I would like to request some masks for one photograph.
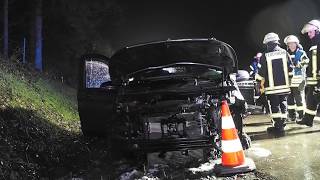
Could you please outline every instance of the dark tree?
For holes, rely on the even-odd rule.
[[[72,68],[77,66],[79,57],[85,53],[99,53],[109,56],[113,50],[111,41],[113,37],[113,34],[119,23],[121,23],[122,16],[122,10],[117,3],[111,0],[107,1],[103,0],[97,0],[89,2],[86,0],[47,0],[43,7],[43,21],[45,22],[43,25],[43,35],[45,39],[44,44],[44,56],[44,68],[54,68],[59,71],[59,75],[63,75],[68,82],[73,82],[77,77],[77,68]]]
[[[44,70],[43,69],[42,60],[42,0],[37,0],[36,3],[37,3],[36,6],[35,12],[36,10],[35,23],[35,68],[40,71]]]
[[[8,47],[8,54],[17,55],[20,60],[23,41],[26,37],[26,57],[31,64],[40,71],[50,71],[57,75],[57,79],[64,75],[65,81],[73,84],[77,77],[77,68],[75,68],[78,63],[78,58],[85,53],[100,53],[108,56],[112,54],[114,50],[112,46],[112,41],[117,30],[122,22],[122,9],[117,1],[113,0],[97,0],[88,2],[87,0],[30,0],[26,1],[16,0],[9,0],[9,6],[10,14],[9,18],[10,40]],[[4,18],[0,18],[0,23],[3,23]]]
[[[4,26],[3,33],[3,55],[5,59],[8,59],[8,50],[9,46],[8,41],[9,41],[8,28],[8,0],[4,0],[4,18],[3,22],[4,24],[3,28]]]

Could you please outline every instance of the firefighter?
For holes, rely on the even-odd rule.
[[[304,113],[304,108],[303,104],[302,95],[305,85],[305,69],[306,67],[309,62],[309,60],[305,52],[300,44],[299,40],[297,37],[293,35],[289,35],[284,40],[284,42],[287,46],[287,51],[288,51],[290,55],[291,61],[289,61],[289,66],[292,61],[293,65],[293,66],[289,67],[289,74],[290,86],[291,92],[288,97],[288,106],[289,118],[293,121],[295,121],[297,117],[296,116],[296,111],[298,114],[298,119],[302,120]]]
[[[311,46],[309,50],[309,54],[310,60],[307,69],[307,76],[306,99],[306,105],[305,114],[302,120],[301,121],[297,121],[297,124],[306,125],[310,127],[312,127],[314,118],[317,112],[317,107],[319,103],[318,99],[316,97],[316,87],[318,86],[320,77],[320,25],[320,21],[318,20],[312,20],[305,24],[302,30],[301,31],[302,35],[307,33],[311,41]]]
[[[254,58],[250,66],[250,71],[251,69],[250,74],[250,76],[254,78],[255,78],[255,76],[258,72],[259,68],[261,68],[260,59],[262,55],[262,53],[258,52],[254,57]]]
[[[266,96],[265,95],[265,94],[260,92],[260,81],[256,79],[256,75],[261,67],[260,61],[262,54],[263,53],[259,52],[254,56],[254,58],[250,66],[250,75],[255,81],[255,85],[254,90],[255,88],[255,94],[254,94],[256,101],[255,101],[257,105],[261,105],[262,107],[261,111],[265,114],[268,114],[269,112],[269,108]]]
[[[318,83],[317,86],[316,85],[313,93],[315,98],[317,102],[320,102],[320,83]],[[319,103],[318,105],[318,112],[319,110]]]
[[[271,32],[265,35],[263,42],[266,46],[266,50],[261,59],[261,68],[256,76],[261,82],[261,92],[266,94],[271,107],[271,111],[270,113],[273,122],[273,126],[267,128],[267,132],[276,134],[283,135],[284,133],[285,122],[287,118],[287,96],[290,92],[289,80],[288,75],[288,61],[291,61],[289,56],[285,49],[280,48],[279,37],[276,33]]]

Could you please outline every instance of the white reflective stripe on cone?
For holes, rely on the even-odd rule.
[[[317,112],[317,111],[310,110],[306,108],[305,110],[305,114],[306,113],[310,115],[314,115],[315,116]]]
[[[236,140],[223,140],[221,141],[222,145],[222,151],[226,153],[238,152],[239,151],[243,150],[242,147],[242,146],[239,139],[234,139]]]
[[[224,117],[223,115],[222,120],[222,129],[230,129],[235,128],[235,125],[231,116],[228,116]]]
[[[290,109],[296,109],[296,105],[288,105],[288,109],[292,110]]]

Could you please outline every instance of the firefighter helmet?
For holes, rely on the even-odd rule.
[[[315,19],[310,21],[306,24],[305,24],[301,31],[302,34],[304,34],[310,31],[319,31],[320,29],[320,21]]]
[[[287,46],[289,44],[287,43],[292,43],[293,42],[299,44],[300,43],[298,38],[296,36],[292,35],[289,35],[285,37],[284,42]]]
[[[278,34],[274,33],[275,32],[271,32],[267,34],[264,36],[263,44],[268,44],[266,43],[273,42],[279,44],[281,43],[277,42],[281,39],[279,38]]]

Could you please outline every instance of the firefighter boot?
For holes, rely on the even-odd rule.
[[[296,118],[297,121],[302,120],[304,115],[304,113],[305,112],[301,111],[296,112],[298,113],[298,118]]]
[[[313,126],[313,120],[314,116],[307,114],[305,114],[302,120],[298,121],[295,122],[300,125],[305,125],[311,127]]]
[[[286,125],[285,123],[285,119],[280,119],[282,120],[275,120],[274,125],[273,127],[269,127],[268,126],[267,131],[269,134],[273,134],[279,136],[284,136],[285,134],[284,128]]]
[[[295,121],[297,116],[296,114],[297,114],[295,110],[296,109],[290,109],[288,110],[288,114],[289,116],[288,121]]]

